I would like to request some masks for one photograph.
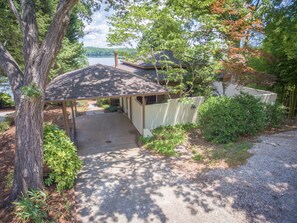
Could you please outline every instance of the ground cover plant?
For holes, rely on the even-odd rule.
[[[19,201],[15,202],[14,203],[16,207],[16,215],[18,219],[22,222],[30,222],[28,221],[43,223],[41,222],[46,222],[47,214],[47,210],[46,212],[47,206],[46,202],[47,196],[43,191],[37,190],[31,190],[21,197]]]
[[[157,128],[152,131],[153,136],[151,137],[140,137],[140,141],[143,143],[146,148],[151,149],[159,153],[167,156],[171,156],[176,154],[175,149],[177,146],[183,144],[186,138],[186,133],[192,129],[196,127],[196,125],[192,124],[186,124],[184,125],[166,126],[162,126]]]

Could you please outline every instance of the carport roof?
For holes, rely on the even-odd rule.
[[[46,90],[45,101],[57,101],[74,100],[95,98],[99,98],[131,96],[141,96],[148,95],[165,94],[169,93],[167,89],[158,84],[130,72],[113,67],[99,64],[98,64],[70,72],[59,76],[49,83]]]

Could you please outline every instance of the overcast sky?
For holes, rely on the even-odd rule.
[[[82,40],[85,46],[105,47],[109,47],[107,45],[106,39],[108,31],[108,26],[107,22],[108,20],[108,16],[112,15],[113,11],[106,12],[103,7],[99,11],[94,13],[93,18],[93,22],[89,24],[86,24],[86,26],[84,30],[85,31],[85,35],[83,39]]]

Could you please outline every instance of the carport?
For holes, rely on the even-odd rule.
[[[64,127],[67,135],[70,136],[70,128],[67,111],[66,110],[66,103],[70,104],[72,113],[73,126],[74,132],[76,129],[76,122],[75,124],[76,110],[75,106],[77,100],[113,98],[129,98],[131,103],[131,97],[142,97],[142,121],[143,119],[142,127],[145,128],[145,96],[158,95],[167,95],[169,92],[166,88],[147,79],[134,74],[114,67],[98,64],[70,72],[59,76],[49,83],[46,90],[46,95],[45,102],[58,102],[62,103],[62,107],[64,122]],[[130,118],[134,117],[130,108]]]

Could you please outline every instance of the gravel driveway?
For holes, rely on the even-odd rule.
[[[108,116],[103,115],[95,116],[108,132],[117,131],[122,131],[123,147],[118,143],[109,150],[107,146],[101,146],[90,141],[90,147],[84,136],[82,149],[80,155],[84,162],[84,167],[80,174],[76,184],[77,208],[79,222],[208,222],[297,222],[297,131],[279,134],[273,136],[261,137],[262,143],[258,143],[250,150],[254,154],[247,164],[236,169],[223,170],[217,169],[197,174],[193,176],[181,170],[177,170],[168,158],[162,158],[138,147],[131,137],[133,126],[127,122],[123,127],[114,125],[110,128],[106,127],[105,123],[114,120],[116,116]],[[93,135],[98,127],[90,125],[95,122],[89,118],[77,119],[78,127],[89,126],[84,128],[84,135],[88,132]],[[129,138],[130,143],[126,144]]]

